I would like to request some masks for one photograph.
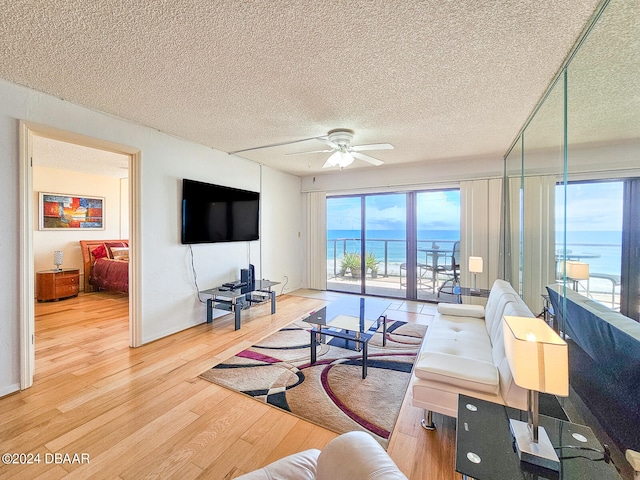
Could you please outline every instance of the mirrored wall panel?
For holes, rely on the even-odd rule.
[[[640,243],[638,185],[640,172],[640,3],[623,0],[613,0],[605,3],[551,86],[505,158],[506,199],[505,214],[505,275],[533,309],[544,308],[544,287],[555,282],[635,320],[640,320]]]

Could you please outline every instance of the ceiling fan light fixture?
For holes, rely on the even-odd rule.
[[[354,162],[354,157],[349,151],[338,150],[331,155],[327,161],[328,166],[339,166],[340,168],[344,168],[348,166]]]

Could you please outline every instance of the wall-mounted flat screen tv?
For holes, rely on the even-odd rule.
[[[250,241],[259,239],[259,193],[206,183],[187,179],[183,179],[182,202],[182,244]]]

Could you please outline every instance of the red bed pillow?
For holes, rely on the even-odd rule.
[[[107,254],[109,258],[113,259],[114,257],[113,253],[111,249],[114,248],[128,247],[128,242],[116,241],[112,242],[105,242],[105,246],[107,251]]]
[[[109,255],[106,248],[104,244],[103,244],[91,250],[91,253],[95,260],[106,257]]]

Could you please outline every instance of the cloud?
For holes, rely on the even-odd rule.
[[[567,202],[566,215],[567,231],[622,231],[623,182],[615,182],[572,183],[567,185]],[[563,214],[564,208],[564,195],[562,186],[558,186],[556,190],[556,224],[561,225],[564,220]]]
[[[418,230],[460,230],[460,194],[458,190],[445,191],[422,192],[417,195]]]
[[[417,194],[418,230],[460,230],[460,195],[458,189],[448,191],[439,191],[421,192]],[[366,221],[367,229],[376,230],[406,230],[406,194],[386,194],[384,195],[371,195],[366,197]],[[327,199],[327,229],[332,230],[359,230],[361,222],[361,208],[360,197],[340,197]]]

